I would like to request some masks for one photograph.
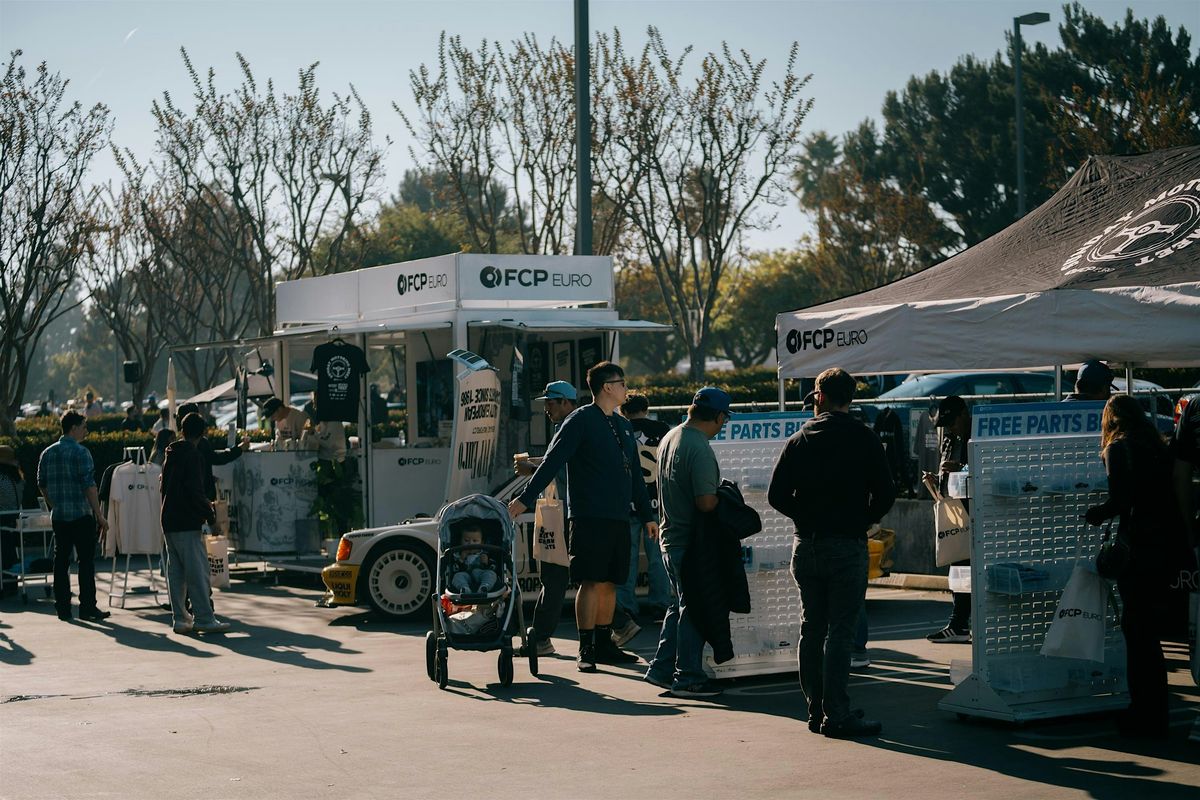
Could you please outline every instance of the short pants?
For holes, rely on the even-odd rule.
[[[630,566],[630,527],[627,520],[614,520],[598,518],[572,518],[570,522],[569,552],[570,556],[570,574],[573,581],[578,582],[587,581],[623,584],[628,577]]]

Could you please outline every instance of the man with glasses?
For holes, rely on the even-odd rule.
[[[580,584],[575,605],[580,641],[577,668],[582,672],[596,672],[596,664],[636,663],[637,656],[620,650],[611,640],[611,626],[615,605],[615,587],[628,576],[630,545],[628,511],[632,502],[649,535],[657,540],[658,526],[651,509],[640,467],[633,430],[628,421],[613,412],[626,400],[627,391],[622,368],[607,360],[592,367],[586,377],[594,401],[574,411],[564,421],[523,494],[509,503],[509,514],[515,518],[534,505],[537,497],[565,466],[567,471],[570,567],[571,577]]]
[[[771,506],[795,522],[795,538],[791,569],[801,595],[802,613],[798,660],[801,687],[808,704],[808,729],[834,739],[877,735],[882,729],[880,722],[864,719],[850,708],[848,688],[852,643],[861,607],[864,603],[868,572],[867,530],[891,508],[896,493],[879,436],[848,414],[857,383],[844,369],[830,368],[821,373],[816,380],[816,415],[787,441],[775,467],[767,498]]]
[[[70,561],[73,550],[78,561],[79,619],[98,622],[110,616],[110,612],[98,610],[96,603],[94,556],[98,538],[97,531],[106,532],[109,524],[100,509],[92,456],[80,443],[89,434],[85,416],[69,410],[60,420],[62,437],[41,453],[37,471],[37,483],[52,512],[55,607],[60,620],[71,621]]]
[[[529,644],[536,648],[538,656],[547,656],[556,653],[551,639],[560,619],[566,590],[569,583],[569,568],[558,564],[539,562],[539,574],[542,586],[535,608],[533,617],[534,641]],[[574,386],[566,381],[554,381],[546,385],[543,395],[534,399],[544,401],[545,414],[552,424],[556,433],[567,416],[577,408],[578,394]],[[542,462],[542,458],[520,454],[514,458],[514,470],[522,475],[532,475]],[[568,496],[566,470],[562,469],[553,477],[558,498],[562,501],[564,509],[569,505]]]

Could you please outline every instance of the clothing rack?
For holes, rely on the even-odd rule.
[[[121,572],[122,583],[119,590],[116,585],[119,553],[113,552],[108,601],[110,607],[126,608],[126,597],[132,594],[144,594],[153,598],[153,605],[157,607],[162,603],[156,577],[156,572],[149,553],[145,553],[148,586],[129,588],[129,576],[131,571],[140,571],[131,569],[132,553],[124,553],[124,566]],[[144,448],[137,446],[123,448],[124,463],[133,463],[140,473],[145,473],[148,462]]]

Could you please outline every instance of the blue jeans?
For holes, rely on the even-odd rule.
[[[187,614],[186,603],[190,596],[195,625],[210,625],[216,622],[210,599],[210,575],[208,557],[201,530],[165,533],[168,560],[167,569],[168,590],[174,625],[178,626],[192,623],[193,619]]]
[[[643,542],[646,555],[649,589],[647,600],[650,605],[665,607],[670,604],[671,588],[664,565],[659,542],[650,539],[644,524],[637,520],[630,520],[630,572],[624,584],[617,587],[617,603],[629,616],[636,616],[639,610],[635,589],[638,576],[638,556],[639,544]]]
[[[692,621],[683,599],[682,566],[687,547],[677,547],[663,552],[664,564],[673,595],[663,622],[662,631],[656,653],[649,665],[647,675],[653,675],[663,682],[670,680],[675,690],[708,680],[702,664],[704,641]]]
[[[868,552],[866,539],[819,537],[795,541],[792,560],[792,574],[800,590],[802,606],[801,634],[798,649],[798,662],[801,687],[807,701],[810,719],[826,719],[841,723],[851,715],[848,688],[851,651],[864,601],[868,574]]]

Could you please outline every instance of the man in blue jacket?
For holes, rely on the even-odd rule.
[[[620,650],[610,639],[617,585],[628,576],[630,543],[628,513],[632,502],[649,535],[657,540],[658,526],[650,507],[631,424],[613,412],[626,400],[627,391],[622,368],[607,360],[592,367],[586,377],[594,401],[574,411],[564,421],[523,494],[509,503],[509,513],[514,519],[528,509],[565,464],[567,470],[571,577],[580,584],[575,605],[580,641],[577,668],[582,672],[595,672],[597,663],[632,663],[638,657]]]

